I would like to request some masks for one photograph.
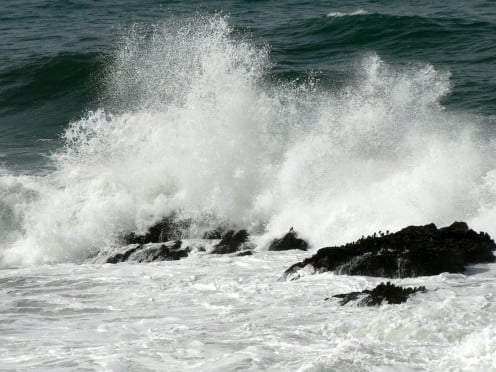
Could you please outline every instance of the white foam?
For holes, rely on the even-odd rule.
[[[372,288],[384,279],[358,276],[345,276],[326,273],[306,276],[295,281],[277,282],[278,278],[286,268],[308,256],[308,252],[288,251],[284,252],[263,252],[247,257],[226,257],[222,255],[196,255],[177,261],[142,264],[64,264],[0,270],[0,282],[9,284],[0,288],[0,325],[0,364],[6,370],[81,370],[161,370],[165,366],[169,371],[300,370],[447,371],[494,371],[496,306],[494,299],[496,264],[484,264],[473,267],[474,275],[444,275],[393,280],[395,284],[406,286],[426,286],[428,292],[415,294],[405,304],[376,307],[357,307],[351,303],[341,307],[333,295]]]
[[[144,232],[150,225],[174,210],[195,221],[199,232],[201,226],[226,221],[244,228],[265,228],[261,244],[293,227],[315,247],[349,241],[378,230],[395,230],[410,224],[437,223],[442,225],[465,219],[474,227],[496,235],[493,219],[496,203],[494,144],[479,133],[478,119],[467,114],[448,113],[438,102],[450,92],[449,72],[438,71],[431,65],[390,66],[374,54],[349,64],[355,76],[347,88],[337,91],[319,90],[312,81],[299,84],[269,83],[264,77],[271,67],[268,50],[234,36],[225,18],[217,16],[156,26],[153,31],[133,28],[124,39],[108,69],[106,106],[70,124],[65,134],[66,147],[54,155],[55,171],[39,177],[18,177],[7,174],[0,177],[0,186],[6,213],[14,216],[8,228],[8,238],[0,242],[0,261],[3,266],[70,260],[83,260],[91,250],[115,245],[117,236],[132,231]]]
[[[336,18],[350,16],[362,15],[366,15],[371,14],[367,11],[362,9],[358,9],[358,10],[351,12],[338,12],[340,11],[335,12],[331,12],[326,16]]]
[[[451,354],[445,357],[442,362],[446,369],[455,369],[463,365],[465,370],[475,371],[490,370],[496,370],[496,327],[493,325],[489,325],[471,332],[461,340],[456,343]]]

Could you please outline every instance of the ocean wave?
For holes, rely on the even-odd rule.
[[[5,69],[0,72],[0,105],[3,114],[27,110],[44,104],[64,95],[87,94],[92,87],[87,83],[93,79],[102,61],[102,57],[95,53],[61,54],[51,57],[45,57],[16,67],[12,69]]]
[[[363,15],[367,15],[372,14],[367,11],[362,9],[358,9],[358,10],[351,12],[338,12],[340,11],[335,12],[331,12],[326,15],[329,17],[341,17],[352,16]]]
[[[234,34],[225,17],[213,16],[155,26],[152,30],[133,27],[120,45],[106,76],[106,105],[71,123],[64,134],[65,147],[52,156],[56,170],[35,178],[15,178],[15,188],[25,190],[29,197],[16,201],[9,195],[7,211],[15,211],[17,217],[11,233],[16,237],[1,243],[0,262],[4,265],[83,260],[93,250],[118,244],[120,236],[132,231],[143,232],[156,221],[174,211],[196,224],[196,231],[222,221],[263,232],[268,237],[280,234],[292,226],[314,246],[344,243],[371,232],[433,221],[442,225],[460,219],[494,234],[493,218],[496,202],[493,175],[496,164],[493,154],[495,144],[480,133],[476,117],[466,114],[450,114],[439,102],[451,92],[450,74],[420,63],[401,67],[390,65],[373,53],[348,64],[353,79],[343,89],[329,90],[318,87],[312,79],[301,82],[276,82],[265,79],[273,66],[268,48],[258,48],[248,40]],[[13,194],[7,183],[13,176],[1,176],[0,189],[6,195]]]

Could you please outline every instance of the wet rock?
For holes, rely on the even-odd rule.
[[[248,250],[240,252],[239,253],[235,255],[239,257],[244,256],[248,256],[253,255],[252,251]]]
[[[439,229],[433,224],[422,226],[410,226],[392,234],[379,233],[342,246],[322,248],[313,256],[290,267],[283,275],[283,279],[298,279],[301,268],[311,268],[315,272],[334,271],[339,274],[354,275],[360,275],[395,278],[435,275],[445,272],[460,273],[464,271],[466,263],[475,263],[494,262],[495,258],[492,251],[496,249],[496,245],[487,233],[478,233],[468,228],[467,224],[463,222],[456,222],[450,226]]]
[[[426,290],[425,286],[404,288],[402,287],[396,286],[389,282],[385,283],[381,283],[372,290],[366,290],[359,292],[353,292],[345,294],[338,294],[331,297],[342,299],[338,302],[342,305],[344,305],[351,301],[359,300],[358,306],[377,306],[385,302],[389,304],[398,304],[406,302],[411,295],[417,292],[425,292]]]
[[[116,263],[129,261],[142,262],[167,261],[179,260],[179,259],[187,257],[191,250],[189,247],[181,250],[182,242],[179,240],[174,242],[170,242],[167,244],[149,244],[143,245],[141,244],[134,247],[130,248],[123,253],[118,253],[106,259],[106,262],[114,264]]]
[[[159,243],[182,239],[183,237],[183,231],[188,228],[190,224],[190,220],[179,220],[176,214],[171,214],[160,221],[151,227],[149,229],[147,233],[142,235],[133,233],[129,234],[124,237],[124,242],[127,244],[138,244]]]
[[[240,230],[235,233],[234,230],[229,230],[222,238],[220,242],[215,246],[211,253],[216,254],[223,254],[234,253],[245,248],[245,244],[248,240],[249,233],[245,230]]]
[[[203,236],[203,239],[209,239],[211,240],[216,239],[220,239],[222,238],[222,234],[224,231],[224,229],[220,227],[217,227],[217,228],[205,232]]]
[[[127,261],[132,254],[141,249],[143,249],[141,245],[136,246],[138,247],[134,247],[129,249],[123,253],[118,253],[113,256],[109,257],[106,262],[106,263],[110,263],[114,264]]]
[[[163,244],[158,247],[152,247],[142,252],[143,254],[139,257],[137,261],[140,262],[166,261],[178,260],[187,257],[190,251],[189,248],[181,249],[182,242],[178,239],[172,246],[168,246]]]
[[[296,249],[306,251],[308,248],[308,244],[305,240],[298,238],[296,231],[294,231],[292,227],[287,234],[283,238],[273,240],[270,245],[268,251],[279,251]]]

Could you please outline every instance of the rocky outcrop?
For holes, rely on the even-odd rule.
[[[125,244],[137,244],[160,243],[183,239],[183,231],[188,228],[190,224],[190,220],[181,220],[177,218],[176,214],[171,214],[158,222],[148,229],[147,233],[143,234],[130,233],[123,238]]]
[[[406,302],[411,295],[417,292],[425,292],[426,290],[425,286],[404,288],[388,283],[382,283],[371,290],[366,290],[359,292],[353,292],[345,294],[338,294],[331,297],[342,299],[338,302],[342,305],[344,305],[351,301],[358,301],[357,306],[377,306],[385,302],[389,304],[398,304]],[[329,298],[325,299],[329,301]]]
[[[288,233],[283,236],[282,238],[273,240],[270,245],[268,249],[270,251],[279,251],[296,249],[306,251],[308,248],[308,244],[305,240],[298,238],[296,231],[291,228]]]
[[[110,263],[114,264],[128,261],[129,257],[134,253],[142,249],[143,245],[139,245],[134,247],[130,248],[123,253],[118,253],[107,258],[106,263]]]
[[[493,252],[496,248],[495,244],[488,234],[482,232],[478,233],[468,228],[467,224],[463,222],[455,222],[451,226],[438,229],[434,224],[422,226],[410,226],[392,234],[379,233],[342,246],[322,248],[313,256],[290,267],[283,275],[283,279],[298,279],[300,269],[308,268],[315,272],[333,271],[339,274],[354,275],[360,275],[395,278],[435,275],[445,272],[458,273],[463,272],[466,264],[473,263],[495,262]]]
[[[123,252],[114,254],[107,258],[106,263],[110,263],[114,264],[128,261],[143,262],[166,261],[178,260],[187,257],[191,250],[190,246],[182,249],[182,242],[179,240],[174,242],[170,242],[166,244],[140,244],[129,247]]]
[[[125,238],[126,245],[116,249],[110,256],[104,251],[97,255],[96,260],[101,259],[108,263],[116,263],[129,261],[140,262],[166,261],[177,260],[187,257],[190,252],[207,252],[215,254],[220,254],[237,253],[238,256],[252,255],[251,250],[255,247],[248,239],[249,235],[246,230],[240,230],[236,232],[234,230],[230,230],[225,233],[217,244],[215,244],[223,229],[221,228],[206,232],[203,239],[178,239],[189,226],[189,221],[177,220],[173,214],[151,227],[145,235],[128,234]],[[183,242],[186,242],[186,248],[182,248]]]
[[[253,255],[252,251],[248,250],[244,251],[242,251],[236,254],[236,256],[240,257],[243,256],[249,256]]]
[[[209,239],[213,240],[216,239],[220,239],[222,238],[222,234],[225,230],[222,228],[221,227],[217,227],[217,228],[205,232],[203,236],[203,239]]]
[[[233,253],[250,248],[244,243],[247,243],[249,235],[246,230],[240,230],[236,233],[234,230],[230,230],[225,233],[221,240],[214,248],[211,252],[213,254],[226,254]]]

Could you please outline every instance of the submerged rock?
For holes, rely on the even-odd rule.
[[[478,233],[468,228],[467,224],[463,222],[455,222],[450,226],[439,229],[433,224],[422,226],[410,226],[392,234],[383,234],[370,236],[342,246],[322,248],[313,256],[291,266],[283,275],[283,279],[296,279],[300,276],[299,271],[304,268],[310,268],[315,272],[334,271],[339,274],[397,278],[430,275],[436,275],[443,272],[460,273],[464,271],[466,263],[474,263],[495,262],[493,250],[496,250],[496,245],[487,233]]]
[[[181,249],[182,241],[179,240],[174,242],[169,242],[166,244],[150,244],[133,246],[122,253],[118,253],[107,258],[106,263],[110,263],[114,264],[129,261],[141,262],[168,261],[178,260],[187,257],[191,250],[189,246],[184,249]]]
[[[234,253],[241,250],[247,248],[245,244],[248,240],[249,235],[246,230],[239,230],[236,234],[234,230],[229,230],[222,238],[220,242],[215,246],[211,253],[214,254],[223,254]]]
[[[273,240],[270,245],[268,251],[279,251],[297,249],[306,251],[308,248],[308,244],[305,240],[298,238],[296,231],[294,231],[292,227],[287,234],[283,238]]]
[[[338,294],[331,297],[342,299],[338,302],[342,305],[344,305],[351,301],[355,301],[360,299],[357,306],[374,306],[381,305],[384,301],[390,304],[398,304],[406,302],[411,295],[417,292],[425,292],[426,290],[425,286],[415,287],[411,287],[405,288],[393,285],[389,282],[385,283],[381,283],[372,290],[366,290],[359,292],[353,292],[345,294]]]

